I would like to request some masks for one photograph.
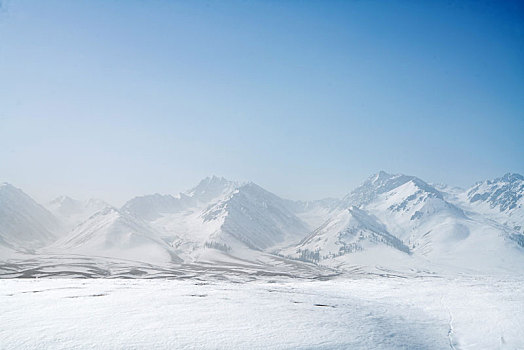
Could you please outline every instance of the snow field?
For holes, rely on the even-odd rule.
[[[204,282],[197,280],[28,279],[2,280],[0,287],[0,343],[2,349],[190,349],[194,348],[211,349],[370,349],[513,349],[524,348],[522,333],[524,322],[524,280],[485,276],[481,277],[388,278],[376,277],[340,278],[327,281],[312,281],[292,279],[263,279],[244,283],[222,282]]]

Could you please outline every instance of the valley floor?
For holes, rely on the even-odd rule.
[[[338,277],[323,281],[272,276],[248,281],[230,281],[189,279],[185,280],[167,279],[0,279],[0,348],[5,349],[185,349],[193,348],[214,349],[497,349],[523,349],[524,301],[524,279],[488,276],[478,277],[388,277],[360,275],[356,277]]]

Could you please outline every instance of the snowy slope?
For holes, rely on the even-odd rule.
[[[320,258],[331,257],[362,250],[370,244],[384,244],[401,251],[407,253],[411,250],[424,250],[424,253],[430,253],[435,235],[428,230],[422,229],[435,223],[437,217],[465,218],[463,212],[458,208],[444,200],[441,193],[423,181],[413,176],[388,174],[383,171],[370,178],[342,199],[339,210],[335,210],[332,216],[310,235],[307,240],[301,243],[299,255],[305,250],[321,252]],[[323,241],[327,243],[326,248],[318,245]]]
[[[522,208],[522,200],[524,196],[524,178],[521,174],[506,173],[503,177],[485,181],[477,184],[468,190],[468,197],[471,203],[480,202],[489,204],[490,208],[499,210],[501,212],[509,213],[515,210]]]
[[[212,235],[211,239],[227,244],[231,238],[243,243],[250,248],[258,250],[263,250],[282,243],[299,241],[308,231],[308,227],[292,212],[287,208],[286,201],[253,183],[248,183],[240,187],[228,198],[207,209],[203,214],[204,221],[224,220],[219,230]]]
[[[405,253],[409,253],[409,248],[400,240],[389,233],[384,225],[377,218],[363,210],[353,206],[345,210],[340,211],[329,220],[324,223],[300,243],[299,247],[294,255],[303,260],[310,261],[318,261],[326,259],[333,258],[349,253],[366,250],[372,246],[383,244],[393,247]]]
[[[174,262],[180,261],[170,246],[162,240],[156,231],[146,223],[128,214],[111,207],[106,207],[95,214],[74,229],[70,234],[56,242],[46,249],[45,253],[79,254],[94,257],[105,257],[157,263]]]
[[[100,199],[91,199],[84,201],[77,200],[66,196],[60,196],[48,203],[47,208],[60,220],[67,232],[71,230],[76,226],[84,221],[98,211],[110,205]]]
[[[365,197],[373,199],[355,203],[377,216],[380,221],[384,223],[389,233],[400,239],[414,251],[424,255],[429,255],[433,253],[439,253],[442,245],[450,245],[466,237],[466,233],[462,229],[461,223],[468,220],[461,209],[446,201],[438,190],[416,177],[403,175],[391,175],[382,172],[378,174],[348,196],[345,200],[355,197],[355,193],[361,194],[366,193]],[[368,192],[363,191],[364,186]]]
[[[469,204],[469,209],[473,210],[493,219],[502,224],[516,231],[516,233],[524,234],[524,177],[519,174],[506,173],[503,177],[478,183],[469,189],[462,198]],[[521,244],[524,246],[524,239]]]
[[[361,185],[355,189],[343,198],[342,202],[347,205],[351,205],[362,206],[370,203],[376,200],[380,195],[388,193],[397,189],[406,184],[410,184],[417,193],[424,193],[426,197],[442,198],[441,193],[433,187],[428,184],[417,177],[400,174],[391,174],[381,171],[380,172],[370,177]],[[415,198],[408,198],[410,194],[403,193],[407,195],[405,199],[409,201]]]
[[[3,247],[0,251],[0,257],[8,252],[8,250],[25,251],[31,251],[50,243],[56,239],[57,235],[62,229],[57,219],[48,211],[19,189],[7,183],[4,183],[0,185],[0,246]]]

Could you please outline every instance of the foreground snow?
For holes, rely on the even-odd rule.
[[[130,349],[189,348],[254,349],[258,348],[385,349],[407,348],[414,349],[471,349],[524,348],[522,329],[524,322],[524,280],[518,278],[484,277],[424,277],[394,278],[360,276],[356,278],[343,277],[325,281],[316,281],[278,277],[249,281],[152,280],[66,279],[21,279],[1,280],[0,287],[0,341],[2,349],[48,349],[123,348]]]

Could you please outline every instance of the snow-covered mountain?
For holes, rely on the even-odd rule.
[[[286,201],[253,183],[248,183],[239,187],[228,197],[205,210],[202,215],[203,221],[221,221],[220,229],[213,233],[210,238],[221,243],[227,244],[232,239],[242,243],[252,249],[263,250],[282,243],[298,241],[309,231],[307,225],[294,214],[286,205]]]
[[[468,191],[468,197],[472,203],[480,201],[490,204],[490,208],[495,208],[502,212],[509,212],[516,209],[522,208],[522,200],[524,196],[524,177],[518,174],[508,173],[503,176],[503,177],[485,181],[477,184]]]
[[[249,251],[261,251],[273,248],[278,245],[296,243],[309,232],[309,226],[294,213],[289,201],[282,199],[253,183],[241,183],[214,176],[205,179],[192,189],[175,197],[171,196],[154,195],[134,198],[123,206],[123,210],[148,222],[187,259],[196,260],[208,249],[213,249],[228,255],[242,256],[249,259]],[[139,210],[135,208],[147,208],[147,210]]]
[[[429,254],[438,247],[434,245],[437,241],[459,239],[463,236],[454,234],[456,223],[467,219],[464,212],[456,206],[446,201],[441,193],[433,187],[417,177],[399,174],[394,175],[381,172],[366,181],[363,185],[357,188],[344,198],[343,202],[358,206],[376,216],[387,228],[388,232],[401,240],[412,250],[416,250],[425,255]],[[434,228],[439,227],[438,233]]]
[[[145,222],[113,207],[106,207],[93,215],[74,229],[71,233],[52,244],[47,250],[49,252],[67,254],[77,254],[97,257],[97,256],[148,262],[176,262],[180,261],[171,246],[161,239],[159,234]]]
[[[330,219],[325,222],[302,241],[296,251],[300,259],[308,261],[318,261],[326,259],[333,258],[346,254],[364,250],[371,246],[383,244],[393,247],[405,253],[410,253],[409,248],[399,239],[389,233],[384,225],[374,216],[354,206],[352,206],[338,212]]]
[[[67,233],[68,232],[98,211],[110,205],[99,199],[91,199],[84,201],[77,200],[67,196],[59,196],[47,204],[47,208],[61,221]]]
[[[394,193],[401,191],[403,196],[401,206],[407,207],[408,202],[418,198],[418,202],[427,198],[435,198],[442,199],[442,194],[436,189],[417,177],[399,174],[394,175],[382,171],[370,177],[361,185],[352,191],[342,199],[342,203],[349,205],[361,206],[369,204],[383,194],[396,190]],[[396,199],[400,199],[398,196]]]
[[[432,248],[432,242],[434,238],[429,225],[435,225],[439,217],[454,218],[465,218],[464,213],[458,208],[444,200],[440,192],[425,182],[413,176],[388,174],[382,171],[368,179],[361,185],[344,197],[340,203],[340,208],[304,241],[299,248],[302,255],[304,250],[309,251],[322,251],[324,257],[332,257],[355,251],[359,251],[369,244],[385,244],[404,252],[408,253],[412,250],[423,250],[427,254]],[[322,240],[332,243],[320,248],[318,242]]]
[[[214,176],[203,179],[198,185],[186,192],[173,196],[168,194],[164,195],[158,193],[136,197],[125,203],[122,209],[128,213],[145,220],[152,221],[168,214],[175,214],[184,211],[208,206],[230,195],[240,184],[221,177]]]
[[[199,184],[193,188],[189,190],[186,194],[190,197],[198,204],[203,205],[207,205],[213,202],[224,198],[228,196],[240,186],[243,184],[235,181],[231,181],[222,177],[212,176],[213,177],[208,177],[199,182]]]
[[[7,252],[15,250],[43,254],[76,254],[84,256],[127,259],[136,261],[206,263],[233,261],[237,264],[284,261],[286,257],[345,269],[356,265],[385,266],[428,271],[431,266],[458,266],[465,269],[515,268],[524,264],[523,176],[516,174],[507,174],[500,178],[479,183],[467,190],[441,185],[432,185],[414,176],[381,172],[372,176],[342,199],[328,199],[313,201],[294,201],[281,198],[253,183],[241,183],[214,176],[206,178],[189,191],[175,195],[152,194],[133,198],[118,210],[97,199],[83,202],[62,196],[47,205],[52,214],[21,191],[7,184],[0,186],[0,255],[6,258]]]
[[[363,255],[367,263],[387,264],[393,254],[396,260],[407,265],[425,264],[428,260],[443,265],[456,265],[467,268],[475,268],[483,266],[511,267],[506,261],[523,263],[524,254],[511,240],[518,241],[510,229],[473,213],[453,194],[443,193],[417,177],[399,174],[395,175],[382,172],[371,177],[342,199],[338,210],[334,210],[322,225],[314,231],[296,247],[286,248],[281,254],[309,261],[322,262],[329,265],[348,265],[361,263]]]
[[[474,210],[492,218],[518,232],[524,235],[524,177],[519,174],[507,173],[502,177],[478,183],[471,188],[466,193],[466,199]],[[524,247],[524,241],[522,243]]]
[[[123,211],[148,221],[154,220],[166,214],[171,214],[179,212],[195,205],[195,200],[185,194],[181,194],[177,196],[167,195],[157,194],[147,195],[134,198],[128,201],[122,208]]]
[[[54,241],[61,230],[60,224],[50,212],[36,202],[21,190],[7,183],[0,184],[0,248],[18,251],[30,251],[44,246]]]

